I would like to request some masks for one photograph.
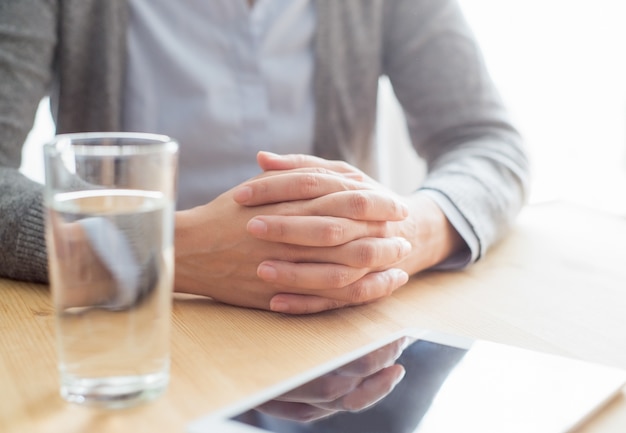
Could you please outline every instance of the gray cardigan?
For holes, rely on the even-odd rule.
[[[480,242],[480,256],[501,236],[524,203],[527,185],[528,165],[520,140],[487,73],[478,46],[454,0],[316,0],[317,15],[315,79],[316,119],[314,146],[316,155],[331,159],[343,159],[362,167],[374,157],[372,138],[376,115],[377,82],[381,75],[388,75],[406,114],[412,142],[418,154],[427,161],[428,173],[422,187],[437,190],[446,195],[465,217]],[[47,267],[41,187],[19,173],[22,146],[31,127],[39,100],[49,93],[58,133],[85,131],[113,131],[121,128],[125,60],[127,7],[124,0],[0,0],[0,277],[47,282]]]

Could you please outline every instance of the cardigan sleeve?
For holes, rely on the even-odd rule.
[[[385,3],[383,67],[406,114],[410,137],[417,152],[427,162],[427,173],[422,188],[437,191],[447,197],[469,224],[479,242],[479,259],[506,231],[526,200],[529,180],[529,166],[520,135],[511,122],[506,109],[488,73],[479,47],[455,0],[398,0]]]
[[[0,0],[0,277],[41,282],[47,282],[47,263],[44,230],[44,215],[42,201],[42,186],[21,174],[19,170],[22,148],[33,123],[38,104],[49,88],[52,77],[52,68],[56,38],[56,2],[49,0]]]

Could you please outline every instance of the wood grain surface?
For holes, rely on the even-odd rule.
[[[417,276],[389,298],[373,304],[306,316],[291,316],[227,306],[196,296],[176,295],[173,303],[171,352],[172,356],[171,384],[165,394],[153,402],[132,409],[104,411],[69,405],[59,397],[52,307],[47,286],[0,279],[0,432],[183,432],[190,421],[373,340],[406,327],[419,327],[495,341],[601,363],[626,369],[626,218],[563,203],[551,203],[526,207],[509,234],[472,268],[456,272],[427,272]],[[581,432],[622,433],[626,431],[626,395],[622,394],[581,428]]]

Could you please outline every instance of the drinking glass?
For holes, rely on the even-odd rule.
[[[92,406],[117,408],[130,406],[156,397],[166,389],[169,381],[169,341],[173,278],[173,241],[178,145],[174,139],[160,135],[137,133],[84,133],[59,135],[44,146],[46,233],[50,284],[55,316],[61,394],[67,401]]]

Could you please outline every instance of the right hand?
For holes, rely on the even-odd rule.
[[[367,183],[323,169],[306,168],[259,175],[274,181],[267,187],[292,185],[304,199],[250,207],[237,204],[233,195],[240,188],[233,188],[207,204],[176,213],[175,256],[175,287],[176,291],[209,296],[219,301],[234,305],[299,313],[310,313],[343,306],[370,302],[389,294],[408,280],[407,272],[391,267],[409,253],[410,247],[405,240],[388,236],[386,221],[405,219],[406,211],[404,205],[380,194]],[[290,243],[281,243],[258,239],[250,235],[247,229],[247,223],[257,215],[289,215],[294,224],[311,224],[318,229],[307,239],[295,239]],[[278,308],[270,304],[271,297],[279,293],[310,295],[293,300],[294,305]],[[259,264],[273,263],[289,268],[290,272],[281,272],[273,282],[268,276],[272,270]],[[378,210],[374,213],[355,205],[364,197]],[[387,210],[381,217],[380,209]],[[264,279],[258,278],[262,271]]]

